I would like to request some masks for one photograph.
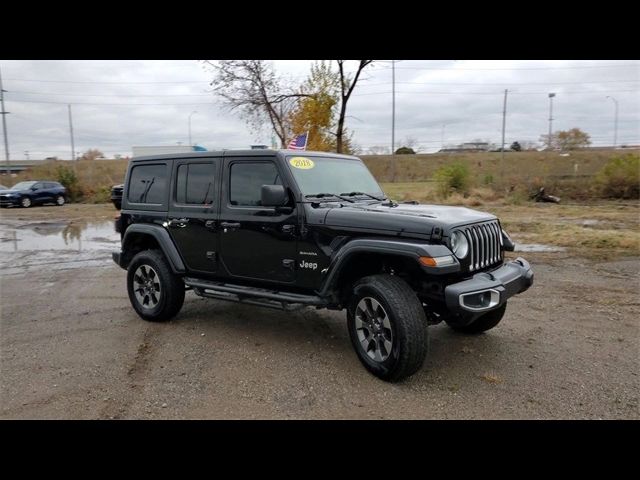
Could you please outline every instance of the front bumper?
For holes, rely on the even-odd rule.
[[[452,313],[461,314],[465,316],[476,316],[498,308],[506,302],[509,298],[526,290],[533,284],[534,274],[528,262],[519,256],[516,260],[506,263],[494,271],[477,273],[471,279],[450,285],[445,288],[445,299],[448,310]]]
[[[0,206],[7,206],[11,205],[12,206],[19,206],[21,201],[21,197],[0,197]]]

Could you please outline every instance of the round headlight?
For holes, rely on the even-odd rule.
[[[467,238],[461,231],[457,231],[452,234],[451,241],[451,247],[453,252],[458,258],[462,259],[466,257],[468,253],[469,249],[469,244]]]

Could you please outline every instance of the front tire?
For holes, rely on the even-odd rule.
[[[180,310],[183,304],[185,295],[185,287],[181,278],[173,274],[163,254],[157,250],[146,250],[137,254],[132,260],[128,267],[127,280],[127,289],[131,304],[141,318],[145,320],[157,322],[166,321],[174,317]]]
[[[447,324],[454,330],[458,332],[473,335],[482,333],[493,328],[499,324],[505,313],[507,305],[507,301],[503,305],[481,316],[468,325],[457,325],[448,321]]]
[[[422,367],[428,348],[428,335],[426,317],[421,303],[414,292],[406,282],[398,277],[384,274],[365,277],[356,283],[352,297],[347,308],[348,329],[352,343],[360,361],[369,372],[386,381],[398,381],[412,375]]]
[[[28,197],[23,197],[20,202],[22,207],[24,208],[28,208],[32,206],[32,202],[30,198]]]

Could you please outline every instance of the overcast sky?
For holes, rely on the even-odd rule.
[[[222,109],[209,89],[210,73],[198,61],[0,61],[5,96],[11,159],[24,159],[27,150],[32,160],[53,156],[69,158],[70,146],[67,104],[72,104],[76,152],[98,147],[108,156],[115,154],[129,155],[133,145],[172,145],[188,143],[188,118],[192,111],[192,141],[209,149],[244,148],[256,143],[271,144],[271,131],[254,132],[240,119]],[[614,97],[619,103],[618,144],[640,144],[640,61],[415,61],[396,62],[396,148],[407,137],[416,138],[420,152],[434,152],[443,145],[482,139],[497,143],[501,141],[502,114],[504,90],[508,89],[506,141],[538,141],[540,136],[548,131],[549,92],[556,92],[553,105],[553,131],[578,127],[590,134],[594,145],[612,145],[614,133],[614,103],[607,95]],[[348,108],[347,127],[354,132],[354,141],[364,151],[373,146],[391,146],[392,64],[388,60],[373,63],[357,86]],[[306,77],[311,61],[273,61],[278,73],[300,82]]]

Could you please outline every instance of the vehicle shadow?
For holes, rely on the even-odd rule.
[[[188,295],[182,311],[171,323],[177,327],[192,330],[200,328],[202,332],[220,339],[226,336],[230,339],[246,338],[249,346],[253,341],[266,342],[274,349],[288,349],[313,350],[314,357],[344,372],[346,378],[357,370],[361,376],[380,381],[368,373],[360,364],[353,349],[348,333],[345,311],[316,310],[309,308],[293,312],[287,312],[255,306],[205,299]],[[449,388],[472,378],[478,379],[479,372],[491,372],[512,355],[515,348],[514,341],[506,342],[504,337],[510,330],[497,327],[490,332],[473,336],[457,333],[443,323],[429,327],[429,351],[422,369],[411,377],[393,385],[399,386],[406,385],[434,384],[444,379]],[[451,376],[451,372],[455,372],[456,381],[447,381]]]

